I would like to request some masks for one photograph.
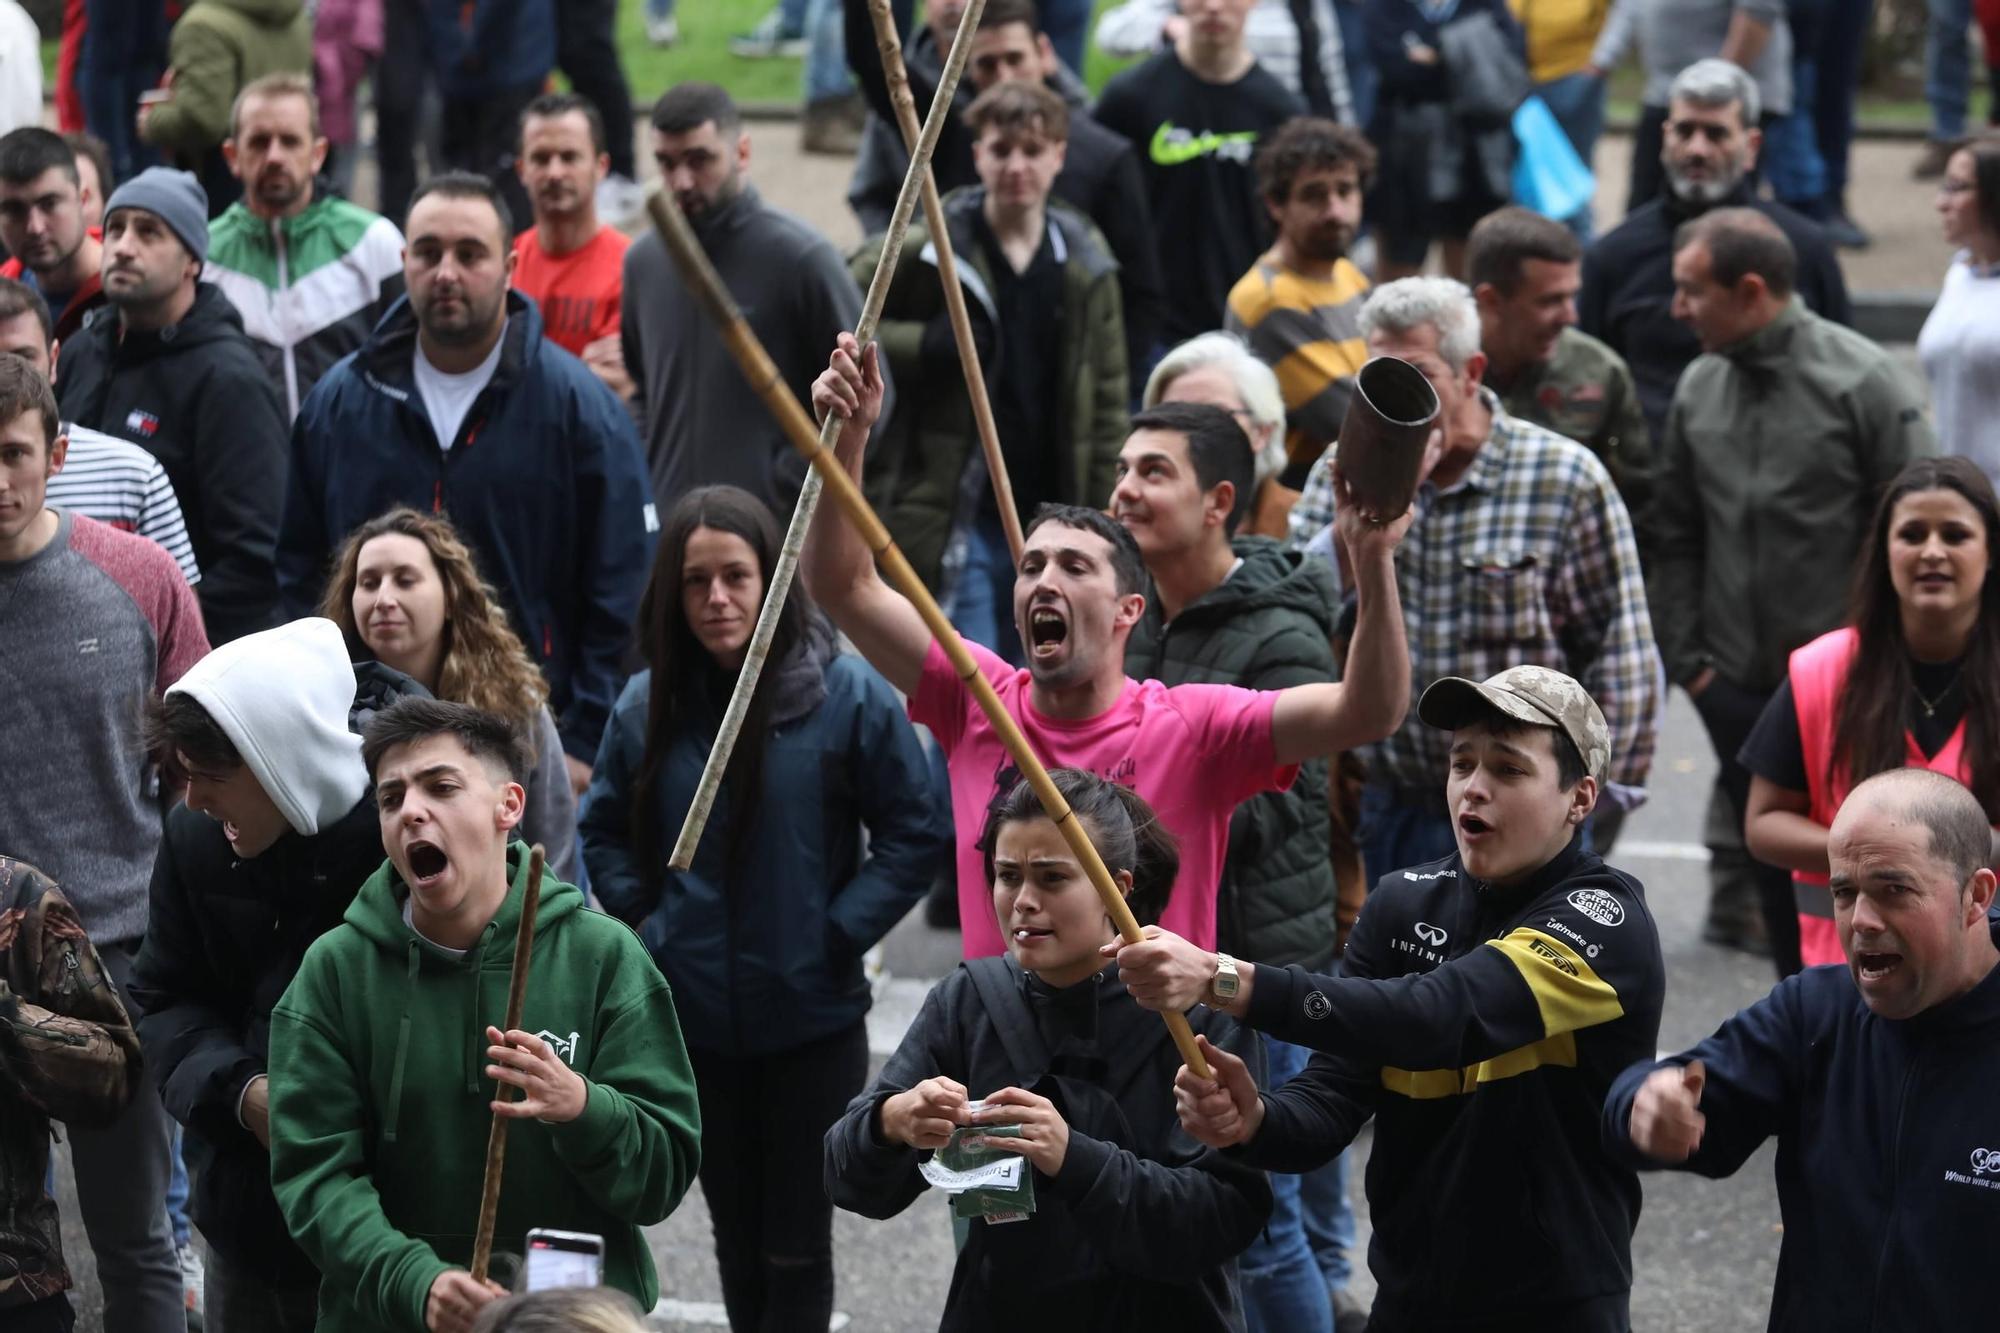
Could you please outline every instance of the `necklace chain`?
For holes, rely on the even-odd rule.
[[[1926,697],[1922,690],[1912,680],[1912,689],[1927,719],[1935,718],[1938,708],[1958,685],[1963,670],[1962,665],[1935,698]]]

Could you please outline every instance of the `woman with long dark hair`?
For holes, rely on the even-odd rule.
[[[2000,133],[1989,133],[1952,151],[1937,186],[1936,207],[1945,241],[1956,250],[1937,299],[1918,336],[1917,351],[1931,387],[1939,446],[1945,452],[1973,458],[1991,479],[2000,478],[2000,435],[1994,428],[2000,412]]]
[[[897,1215],[927,1191],[922,1159],[963,1129],[959,1145],[1019,1154],[1032,1175],[1033,1208],[970,1220],[939,1327],[943,1331],[1033,1329],[1045,1333],[1116,1329],[1230,1330],[1243,1327],[1232,1267],[1271,1212],[1271,1192],[1262,1172],[1187,1138],[1176,1117],[1174,1079],[1182,1060],[1164,1024],[1129,995],[1101,949],[1119,937],[1081,864],[1027,782],[1018,781],[992,804],[980,844],[993,910],[1008,942],[1007,955],[971,959],[935,987],[881,1073],[826,1136],[825,1186],[841,1208],[878,1220]],[[1173,885],[1180,861],[1174,840],[1138,793],[1081,769],[1057,768],[1049,776],[1141,922],[1155,921]],[[1186,1015],[1196,1032],[1245,1059],[1253,1058],[1256,1037],[1225,1014],[1198,1006]]]
[[[593,889],[608,910],[636,927],[672,987],[699,1092],[704,1132],[700,1178],[711,1214],[725,1304],[734,1333],[774,1333],[827,1327],[834,1299],[830,1203],[821,1184],[821,1138],[865,1080],[869,1054],[864,1019],[871,997],[861,958],[921,897],[950,850],[949,810],[893,690],[861,659],[837,651],[831,629],[793,585],[690,870],[666,866],[743,661],[780,548],[779,527],[761,501],[733,486],[691,490],[668,513],[638,620],[647,665],[622,691],[600,746],[580,830]]]
[[[1982,469],[1963,457],[1939,457],[1912,462],[1893,480],[1876,509],[1856,570],[1849,623],[1793,652],[1787,677],[1745,744],[1739,759],[1753,773],[1744,834],[1751,852],[1766,863],[1792,869],[1798,901],[1802,961],[1806,965],[1843,962],[1828,886],[1827,828],[1846,794],[1862,780],[1889,769],[1914,765],[1943,773],[1967,785],[1992,817],[2000,817],[2000,580],[1991,577],[1994,554],[2000,547],[2000,501]]]

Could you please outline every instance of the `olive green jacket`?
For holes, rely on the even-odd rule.
[[[229,135],[233,101],[244,85],[272,73],[291,72],[309,75],[312,68],[312,25],[301,0],[194,0],[175,24],[170,38],[169,65],[173,75],[171,98],[152,109],[140,134],[148,142],[167,151],[193,156],[216,147]]]
[[[967,493],[967,465],[981,455],[969,397],[955,365],[947,374],[925,369],[921,349],[925,325],[946,310],[929,231],[919,223],[909,229],[876,334],[897,388],[896,410],[879,425],[870,448],[866,470],[868,496],[920,576],[935,590],[947,539],[987,484],[981,472],[978,491]],[[1104,507],[1115,482],[1116,461],[1126,433],[1129,387],[1118,269],[1103,238],[1084,215],[1053,199],[1046,210],[1065,276],[1057,364],[1065,368],[1062,396],[1045,442],[1061,459],[1059,494],[1015,497],[1027,518],[1039,500]],[[943,203],[966,302],[995,319],[984,249],[975,242],[973,223],[984,201],[981,186],[952,190]],[[849,263],[858,284],[867,287],[880,256],[883,236],[868,240]],[[996,357],[982,365],[990,389],[1000,372]]]

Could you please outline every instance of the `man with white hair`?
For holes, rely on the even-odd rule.
[[[1234,334],[1215,331],[1187,340],[1169,351],[1153,369],[1143,388],[1140,408],[1147,411],[1163,402],[1209,403],[1231,413],[1249,438],[1253,457],[1253,497],[1241,528],[1244,533],[1284,539],[1289,510],[1298,491],[1276,484],[1287,463],[1283,434],[1286,423],[1285,406],[1276,374]]]
[[[1409,644],[1413,696],[1443,676],[1483,679],[1513,665],[1542,665],[1576,677],[1599,703],[1610,731],[1610,757],[1602,800],[1627,810],[1643,802],[1664,691],[1631,519],[1603,463],[1577,442],[1509,415],[1482,381],[1485,365],[1477,306],[1468,288],[1453,279],[1419,276],[1382,285],[1365,302],[1358,318],[1370,355],[1396,355],[1421,370],[1439,397],[1443,451],[1417,492],[1417,514],[1395,566]],[[1362,797],[1362,851],[1371,876],[1450,855],[1454,828],[1443,800],[1449,748],[1445,738],[1410,716],[1391,737],[1365,750],[1369,781]],[[1332,519],[1337,443],[1314,466],[1290,521],[1295,542],[1316,538]]]
[[[1701,351],[1694,334],[1673,316],[1672,237],[1677,227],[1716,207],[1752,207],[1770,217],[1788,237],[1797,256],[1797,292],[1814,312],[1841,325],[1851,323],[1851,306],[1837,257],[1816,224],[1780,204],[1755,197],[1750,178],[1762,144],[1758,85],[1742,69],[1726,60],[1709,58],[1690,65],[1673,80],[1660,157],[1666,176],[1665,193],[1630,212],[1624,222],[1597,241],[1585,255],[1578,313],[1580,327],[1624,358],[1633,373],[1650,432],[1658,442],[1679,376]]]

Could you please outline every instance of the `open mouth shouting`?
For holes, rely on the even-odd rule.
[[[405,850],[410,888],[423,890],[436,887],[448,869],[450,863],[447,854],[432,842],[420,839],[408,844]]]
[[[1044,604],[1030,609],[1028,616],[1028,645],[1031,658],[1046,660],[1058,656],[1067,640],[1069,628],[1066,616],[1053,605]]]
[[[1857,950],[1854,956],[1855,972],[1858,980],[1865,985],[1877,984],[1891,977],[1903,964],[1903,956],[1899,953],[1871,950]]]
[[[1457,830],[1462,841],[1468,843],[1475,842],[1494,833],[1494,827],[1480,816],[1468,811],[1460,814],[1456,822]]]

